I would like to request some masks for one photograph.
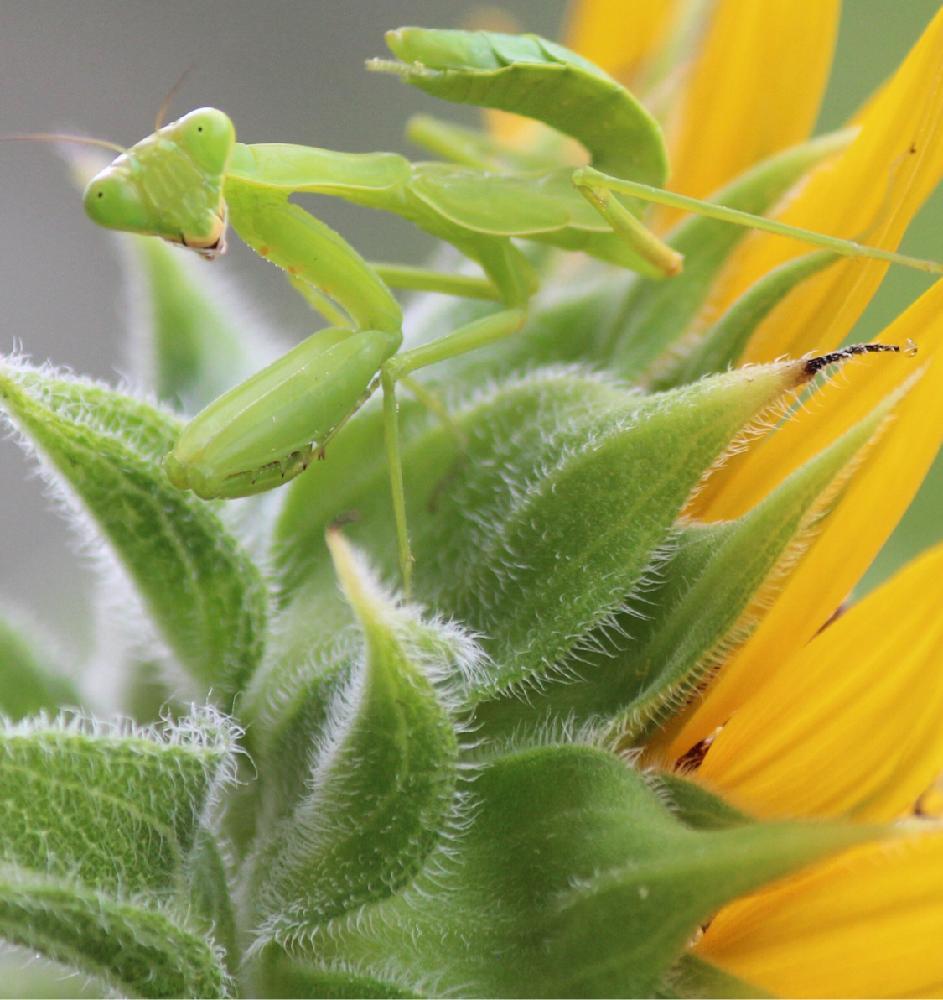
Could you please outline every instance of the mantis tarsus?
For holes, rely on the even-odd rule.
[[[438,97],[519,112],[575,138],[589,151],[592,167],[533,167],[533,160],[494,147],[495,159],[505,163],[504,173],[459,163],[412,163],[395,154],[346,154],[290,144],[247,145],[237,142],[232,122],[221,110],[201,108],[164,127],[127,150],[88,184],[84,202],[91,219],[109,228],[158,236],[212,257],[223,251],[227,222],[251,248],[287,272],[293,286],[332,323],[208,406],[185,429],[165,465],[172,483],[206,498],[245,496],[274,488],[301,473],[378,386],[382,386],[386,446],[401,572],[408,591],[411,570],[396,411],[395,384],[414,371],[514,334],[524,323],[537,278],[514,239],[534,240],[592,255],[653,277],[667,277],[680,270],[681,257],[640,223],[635,199],[660,202],[804,239],[840,253],[891,260],[930,270],[936,265],[780,226],[768,220],[664,192],[667,167],[660,127],[624,88],[579,56],[539,37],[411,29],[388,33],[389,47],[402,62],[373,62],[373,69],[390,70]],[[405,217],[482,266],[484,279],[440,274],[413,268],[372,267],[339,235],[288,199],[295,191],[330,194]],[[493,299],[501,308],[426,345],[402,352],[402,315],[390,284]],[[481,150],[493,149],[482,137]]]

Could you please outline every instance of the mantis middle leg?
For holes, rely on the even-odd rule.
[[[408,532],[395,384],[417,370],[477,349],[514,334],[523,327],[527,315],[525,309],[508,309],[490,315],[461,327],[437,341],[397,354],[383,364],[380,371],[383,394],[383,413],[385,444],[398,549],[398,556],[405,593],[409,594],[411,587],[413,559]]]

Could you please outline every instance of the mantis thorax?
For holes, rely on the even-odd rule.
[[[85,209],[93,221],[107,228],[153,236],[194,249],[208,257],[223,251],[226,213],[223,197],[223,180],[230,154],[235,142],[235,129],[230,119],[221,111],[211,108],[200,108],[165,126],[136,144],[117,158],[90,181],[84,196]]]

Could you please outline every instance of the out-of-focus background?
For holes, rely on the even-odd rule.
[[[194,66],[171,111],[171,118],[201,104],[225,108],[245,141],[292,141],[352,151],[393,150],[419,156],[400,137],[405,118],[419,108],[461,118],[461,110],[437,103],[385,76],[365,73],[363,59],[384,54],[383,31],[402,24],[456,27],[481,13],[482,5],[461,0],[274,0],[265,4],[246,0],[82,0],[0,0],[0,132],[54,130],[79,132],[129,145],[151,131],[158,105],[183,69]],[[127,371],[119,269],[110,237],[85,219],[80,201],[55,150],[35,144],[0,142],[0,354],[19,347],[33,357],[112,381]],[[13,441],[0,441],[0,606],[12,604],[29,611],[67,643],[81,618],[90,580],[66,528]],[[818,130],[834,129],[891,72],[939,6],[935,0],[846,0],[834,71]],[[323,215],[370,258],[420,261],[431,244],[404,223],[322,198]],[[299,336],[311,327],[311,315],[275,272],[237,246],[215,266],[235,274],[267,320]],[[943,466],[939,461],[931,479],[864,584],[870,586],[931,540],[943,537]],[[877,331],[929,283],[914,272],[893,269],[853,337],[861,341]],[[554,37],[564,18],[565,0],[509,0],[499,6],[524,28]],[[904,251],[943,259],[943,192],[930,201],[907,235]]]

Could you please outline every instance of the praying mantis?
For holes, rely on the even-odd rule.
[[[408,593],[412,571],[397,417],[396,386],[418,370],[513,335],[524,325],[538,279],[517,239],[585,253],[652,278],[669,278],[681,269],[681,257],[639,221],[638,201],[656,201],[804,240],[840,253],[884,259],[931,271],[937,265],[809,232],[665,191],[667,159],[659,125],[627,90],[580,56],[539,37],[407,28],[386,35],[396,61],[374,61],[371,68],[391,72],[441,98],[518,112],[577,140],[588,152],[591,165],[573,170],[505,149],[481,137],[482,162],[469,164],[468,150],[455,150],[458,163],[414,163],[390,153],[348,154],[292,144],[242,144],[231,121],[220,109],[200,108],[161,128],[122,153],[89,183],[83,200],[90,219],[107,228],[160,237],[211,258],[224,251],[227,225],[258,254],[285,271],[292,285],[330,324],[209,405],[188,424],[164,464],[171,483],[207,499],[241,497],[276,488],[301,473],[378,387],[382,389],[383,423],[398,555],[404,588]],[[395,213],[456,248],[482,269],[482,278],[368,264],[350,244],[288,197],[298,191],[334,195],[374,209]],[[402,311],[390,288],[400,286],[494,300],[495,311],[422,346],[403,351]],[[433,138],[448,151],[449,136],[441,132]]]

